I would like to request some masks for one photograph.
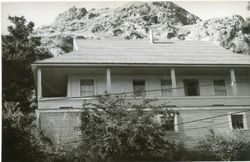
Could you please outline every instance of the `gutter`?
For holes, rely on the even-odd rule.
[[[139,67],[226,67],[230,68],[235,67],[243,67],[245,68],[250,67],[250,64],[163,64],[145,63],[34,63],[31,65],[33,70],[33,68],[42,67],[108,67],[106,66],[113,67],[118,67],[116,66],[123,67],[128,67],[126,66],[132,67],[130,66]]]

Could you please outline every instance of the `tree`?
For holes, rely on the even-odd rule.
[[[99,161],[140,160],[173,160],[174,145],[168,138],[168,133],[173,133],[173,123],[169,123],[174,117],[178,112],[170,110],[166,106],[166,104],[159,105],[152,102],[156,100],[146,99],[138,103],[131,103],[126,101],[125,97],[104,95],[100,97],[97,103],[85,102],[83,105],[83,111],[81,114],[81,119],[82,123],[80,128],[82,133],[81,144],[78,151],[81,154],[80,159],[87,161]]]
[[[51,54],[40,46],[41,45],[40,38],[32,36],[34,25],[33,21],[27,23],[24,17],[18,17],[14,16],[14,17],[9,16],[9,20],[14,24],[8,27],[9,35],[2,36],[2,67],[3,71],[2,75],[3,79],[3,102],[7,101],[10,102],[18,102],[20,105],[22,110],[27,109],[31,102],[31,97],[32,93],[31,93],[34,88],[34,82],[33,75],[31,69],[31,64],[35,61],[53,56]]]
[[[248,53],[250,56],[250,17],[247,17],[246,20],[242,26],[242,31],[244,35],[244,40],[248,45]],[[248,2],[247,9],[249,13],[250,11],[250,2]]]
[[[250,17],[247,17],[245,22],[242,27],[242,32],[246,34],[250,34]],[[249,1],[247,6],[248,7],[246,7],[249,12],[250,10],[250,3]]]

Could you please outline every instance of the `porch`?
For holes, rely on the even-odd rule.
[[[126,99],[131,102],[143,98],[155,98],[159,99],[154,103],[167,103],[172,107],[180,107],[225,106],[250,106],[250,69],[246,68],[208,67],[125,67],[46,67],[37,67],[37,86],[38,108],[43,109],[74,108],[80,108],[82,104],[83,100],[87,100],[96,101],[96,96],[104,94],[105,91],[114,95],[127,95]],[[81,80],[93,80],[93,92],[89,93],[89,95],[82,96],[81,91]],[[135,96],[135,90],[133,80],[144,80],[144,96]],[[196,80],[197,82],[196,88],[187,89],[189,85],[186,85],[185,80]],[[224,90],[221,86],[217,87],[219,91],[223,91],[223,93],[216,93],[216,89],[215,80],[224,80]],[[169,81],[170,85],[166,84],[162,85],[162,80]],[[192,91],[191,95],[187,91]],[[193,91],[198,91],[194,93],[194,95]]]

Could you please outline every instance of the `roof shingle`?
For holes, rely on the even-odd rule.
[[[35,62],[35,64],[166,64],[197,65],[195,64],[217,65],[217,64],[228,65],[250,65],[250,56],[241,55],[232,53],[232,52],[212,43],[207,41],[188,41],[168,40],[170,41],[152,43],[148,40],[75,40],[79,51],[73,51],[69,53],[56,57],[47,59],[40,61]]]

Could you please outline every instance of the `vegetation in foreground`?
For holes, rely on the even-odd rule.
[[[152,100],[146,99],[140,102],[133,104],[126,102],[125,97],[113,96],[106,95],[100,97],[98,103],[84,103],[83,106],[84,111],[82,112],[81,117],[82,123],[80,128],[82,132],[82,141],[79,150],[82,150],[82,157],[87,161],[110,161],[129,160],[127,161],[136,160],[173,160],[173,151],[174,145],[173,141],[168,140],[167,136],[170,131],[174,132],[174,128],[171,122],[178,113],[167,108],[166,104],[158,105],[154,105]]]

